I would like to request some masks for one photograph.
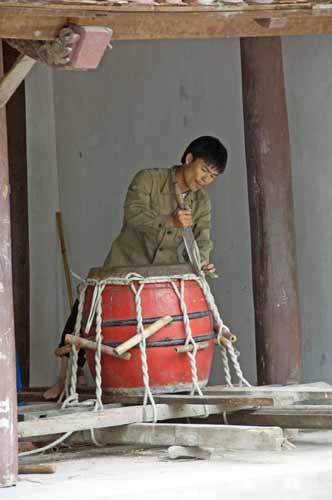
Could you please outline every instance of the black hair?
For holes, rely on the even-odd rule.
[[[202,159],[210,166],[216,169],[220,175],[222,173],[225,171],[227,160],[228,155],[227,150],[220,140],[214,137],[210,136],[201,136],[192,141],[186,149],[181,158],[181,163],[184,164],[186,156],[190,153],[192,154],[194,160],[197,159]]]

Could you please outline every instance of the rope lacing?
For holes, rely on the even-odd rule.
[[[182,312],[186,336],[185,345],[192,344],[193,350],[186,353],[190,360],[192,379],[191,395],[197,392],[200,397],[204,396],[199,384],[196,361],[197,345],[192,335],[191,327],[184,296],[184,284],[186,280],[197,281],[202,290],[211,311],[217,330],[217,341],[220,348],[220,352],[225,375],[226,385],[233,387],[228,359],[229,355],[240,384],[251,387],[250,383],[245,379],[231,341],[223,336],[223,330],[229,333],[229,329],[223,322],[209,286],[203,273],[199,275],[192,274],[165,276],[144,277],[136,273],[129,273],[123,277],[112,276],[101,280],[90,278],[83,280],[76,274],[72,273],[76,278],[80,279],[78,312],[75,324],[74,335],[79,336],[81,331],[82,317],[86,290],[88,286],[94,286],[90,309],[84,333],[90,332],[94,317],[96,317],[96,343],[95,362],[96,384],[96,399],[80,402],[77,390],[77,380],[78,352],[73,343],[66,378],[65,388],[59,399],[60,402],[66,396],[61,408],[79,405],[93,407],[93,411],[103,410],[102,396],[101,363],[102,327],[102,294],[106,285],[110,284],[130,286],[135,298],[137,321],[137,333],[141,335],[140,349],[142,374],[144,386],[143,413],[146,419],[146,407],[149,400],[153,410],[153,421],[158,422],[157,409],[149,383],[149,377],[142,311],[141,294],[145,284],[165,282],[170,283],[179,300]],[[47,446],[28,452],[21,453],[20,457],[45,451],[61,443],[73,433],[68,432]],[[90,429],[92,441],[99,446],[94,434],[94,429]],[[205,416],[208,416],[208,408],[204,404]],[[175,283],[180,282],[179,290]],[[137,289],[135,283],[139,284]]]

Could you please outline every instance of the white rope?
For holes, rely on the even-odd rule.
[[[193,395],[196,391],[201,397],[203,394],[199,385],[196,362],[197,345],[192,335],[192,333],[186,305],[184,298],[184,280],[180,280],[180,292],[175,283],[171,281],[171,284],[179,300],[181,309],[182,311],[186,337],[185,345],[191,344],[193,346],[193,350],[190,352],[186,352],[190,360],[192,376],[192,385],[191,394]]]
[[[77,380],[78,358],[78,351],[73,343],[72,345],[69,364],[70,376],[70,387],[68,392],[68,387],[65,392],[69,393],[61,408],[64,408],[71,404],[78,404],[79,400],[77,390]],[[83,308],[85,299],[85,292],[87,287],[86,283],[79,285],[79,296],[78,311],[75,324],[74,333],[75,338],[80,336],[82,316],[83,312]]]
[[[72,272],[74,276],[82,282],[79,286],[79,300],[77,317],[75,323],[74,336],[80,336],[82,317],[86,288],[92,284],[94,288],[86,329],[87,333],[90,329],[96,314],[96,342],[97,346],[95,356],[96,386],[96,399],[85,401],[80,403],[77,392],[77,370],[78,352],[73,344],[67,371],[65,388],[59,400],[66,395],[62,408],[73,406],[89,406],[94,405],[93,412],[103,409],[102,396],[101,363],[102,328],[102,294],[106,284],[129,285],[134,295],[137,318],[137,333],[141,335],[140,347],[143,381],[145,390],[143,404],[143,411],[145,416],[148,399],[153,409],[153,421],[157,422],[157,409],[149,383],[148,365],[142,312],[141,293],[145,284],[167,282],[171,284],[180,302],[186,335],[185,345],[192,344],[193,350],[187,353],[190,359],[192,378],[192,385],[191,394],[197,393],[204,396],[199,384],[196,361],[197,345],[192,334],[190,323],[184,296],[184,281],[189,280],[197,281],[203,292],[218,329],[217,337],[221,355],[227,385],[232,386],[231,376],[227,354],[228,353],[231,359],[240,384],[252,387],[244,377],[238,360],[231,342],[223,336],[223,329],[229,330],[222,320],[207,281],[203,275],[199,276],[193,274],[153,277],[144,277],[135,273],[129,273],[124,277],[109,277],[102,280],[90,279],[83,280]],[[43,452],[61,443],[73,433],[68,432],[53,442],[41,448],[27,452],[20,453],[19,456],[26,456]],[[95,437],[94,430],[90,429],[92,439],[95,444],[100,445]],[[176,281],[180,279],[180,291],[176,285]],[[207,416],[207,406],[203,405]],[[224,420],[227,420],[226,413],[224,413]],[[136,290],[135,281],[139,286]]]
[[[96,391],[96,398],[94,406],[94,411],[103,410],[102,395],[102,388],[101,365],[101,358],[102,332],[102,294],[104,289],[106,285],[99,283],[96,288],[98,289],[97,293],[96,306],[96,335],[95,340],[96,344],[95,359],[95,369]],[[90,431],[91,438],[96,446],[102,446],[102,443],[98,442],[95,435],[94,429],[91,428]]]
[[[197,280],[201,287],[208,303],[209,307],[212,312],[213,317],[218,329],[218,344],[222,347],[220,342],[223,328],[229,331],[228,327],[224,324],[222,320],[216,303],[209,286],[205,278],[202,278]],[[234,368],[239,380],[239,384],[242,385],[243,384],[251,388],[251,385],[244,377],[238,360],[235,354],[233,346],[231,342],[227,339],[223,337],[223,342],[227,348],[228,352],[233,364]],[[225,348],[221,348],[221,356],[225,373],[226,383],[231,386],[232,386],[231,378],[227,356],[227,352]]]
[[[196,360],[197,349],[197,345],[192,335],[191,327],[184,296],[184,281],[185,280],[181,279],[180,284],[180,292],[175,284],[172,280],[171,284],[175,292],[179,299],[182,312],[185,329],[186,337],[185,345],[191,344],[193,346],[193,350],[191,352],[187,352],[190,361],[192,378],[192,384],[191,395],[194,395],[196,389],[199,396],[203,398],[203,393],[199,385]],[[204,404],[204,410],[206,419],[209,415],[208,406]]]
[[[53,448],[61,443],[66,439],[72,434],[73,434],[73,431],[70,431],[60,437],[56,440],[43,447],[24,452],[19,453],[18,456],[21,457],[28,456],[40,453],[42,453],[52,448]]]
[[[156,406],[150,386],[149,381],[148,364],[147,360],[146,347],[146,340],[144,334],[144,329],[142,313],[141,297],[141,293],[144,287],[144,283],[140,284],[137,291],[134,283],[131,283],[130,286],[135,298],[136,311],[137,319],[137,334],[141,335],[141,342],[139,343],[141,358],[141,362],[143,381],[145,390],[144,393],[143,406],[143,410],[144,418],[146,418],[146,407],[148,400],[149,400],[153,410],[153,422],[156,423],[158,419]]]

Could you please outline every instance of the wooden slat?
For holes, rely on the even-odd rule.
[[[0,38],[9,38],[51,40],[55,38],[60,29],[69,22],[80,25],[92,25],[112,28],[114,34],[113,39],[117,40],[203,38],[280,36],[289,35],[324,34],[332,33],[332,9],[327,9],[317,12],[310,10],[284,10],[278,11],[260,10],[247,12],[241,11],[232,13],[227,11],[222,12],[218,11],[187,12],[183,11],[166,12],[158,11],[143,11],[136,12],[115,10],[99,17],[65,17],[39,16],[33,17],[15,15],[1,15],[0,7]],[[256,20],[287,16],[287,23],[283,26],[278,26],[271,28],[266,27]]]
[[[86,412],[88,408],[83,406],[74,407],[70,407],[62,409],[62,403],[45,403],[40,405],[30,405],[18,408],[18,413],[20,420],[35,420],[41,418],[48,418],[57,416],[68,415],[72,414]],[[111,403],[104,406],[104,409],[117,408],[123,405],[115,403]]]
[[[223,386],[214,386],[206,387],[204,391],[206,394],[217,395],[223,394],[243,396],[262,397],[269,397],[273,398],[275,406],[279,406],[307,400],[313,401],[318,400],[323,400],[332,401],[332,386],[324,383],[319,384],[306,384],[282,386],[264,386],[248,388],[238,387],[231,388]]]
[[[45,419],[31,420],[18,423],[18,434],[20,438],[48,435],[96,428],[111,427],[120,426],[132,423],[139,423],[145,421],[153,421],[153,412],[151,406],[147,407],[144,415],[142,406],[127,407],[102,410],[97,412],[89,411],[71,415],[57,416]],[[165,420],[190,417],[197,417],[205,415],[205,407],[202,405],[166,405],[162,404],[156,406],[158,414],[158,420]],[[210,414],[220,413],[224,411],[222,405],[208,405],[207,408]]]
[[[165,404],[199,404],[197,405],[206,404],[215,404],[222,405],[225,410],[233,408],[237,408],[245,406],[248,407],[269,406],[273,406],[273,397],[253,397],[249,395],[204,395],[203,397],[196,395],[195,396],[189,395],[168,394],[166,395],[155,395],[154,399],[156,403]],[[124,404],[143,404],[143,397],[137,396],[132,396],[118,395],[113,398],[118,402]]]

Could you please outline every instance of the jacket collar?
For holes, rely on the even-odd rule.
[[[176,182],[176,170],[179,166],[174,166],[168,169],[168,174],[165,182],[161,190],[162,195],[163,194],[168,194],[176,196],[175,186]],[[186,204],[191,204],[195,197],[195,193],[191,191],[190,190],[186,198]]]

